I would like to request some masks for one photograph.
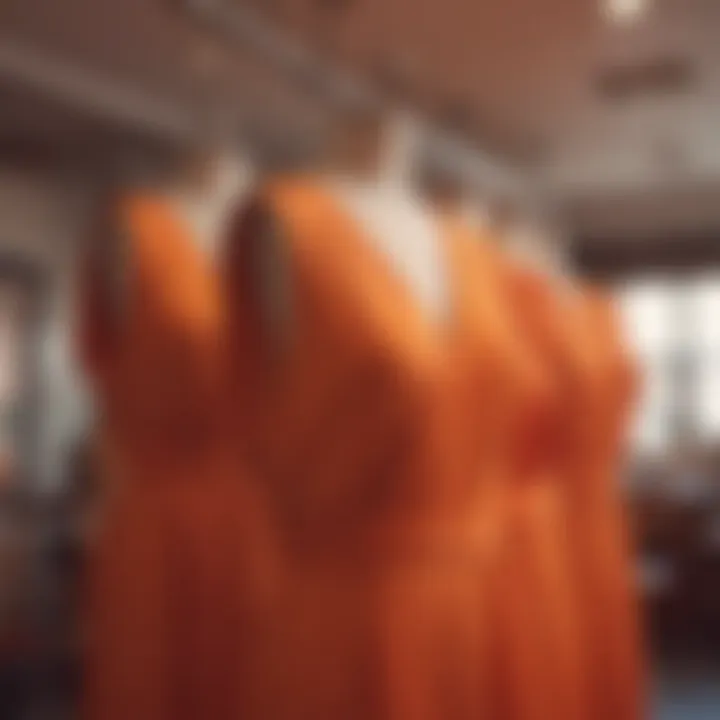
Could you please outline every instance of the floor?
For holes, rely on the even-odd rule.
[[[661,673],[656,685],[654,720],[720,720],[720,671],[696,670]]]
[[[720,720],[720,670],[695,669],[668,670],[656,674],[653,710],[650,720]],[[55,703],[41,702],[39,697],[35,694],[34,708],[8,716],[0,709],[1,720],[10,720],[14,718],[21,720],[73,720],[73,713],[63,712]]]

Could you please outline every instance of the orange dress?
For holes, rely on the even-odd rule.
[[[574,583],[570,530],[565,507],[565,479],[561,466],[563,381],[564,372],[553,346],[555,319],[560,310],[550,280],[504,257],[502,271],[516,330],[522,337],[520,351],[539,364],[548,389],[542,403],[537,405],[533,413],[519,417],[514,441],[510,453],[508,510],[498,589],[501,627],[507,630],[509,645],[501,649],[509,676],[505,690],[519,686],[523,691],[511,691],[511,699],[506,705],[510,718],[588,718],[588,700],[584,671],[579,598]]]
[[[486,588],[481,609],[486,635],[483,675],[487,716],[501,718],[583,718],[586,699],[582,686],[581,651],[577,612],[562,516],[562,493],[550,440],[556,445],[558,390],[555,370],[535,338],[537,300],[529,298],[515,268],[490,240],[481,240],[456,224],[456,246],[462,249],[458,277],[467,277],[460,285],[469,291],[464,307],[473,308],[466,321],[466,357],[476,368],[474,387],[463,398],[474,410],[466,424],[475,434],[476,454],[468,476],[482,480],[482,486],[493,488],[494,501],[478,509],[478,527],[492,527],[493,542],[488,546],[490,574],[483,572]],[[488,522],[486,507],[492,505],[492,522]],[[487,554],[482,566],[488,567]],[[494,374],[487,372],[495,364]]]
[[[415,299],[337,201],[310,181],[284,180],[266,188],[236,220],[227,257],[231,339],[239,381],[235,390],[237,434],[246,440],[254,471],[267,485],[283,549],[283,570],[263,655],[256,660],[256,718],[437,720],[487,717],[487,633],[483,616],[498,496],[493,472],[488,468],[503,411],[494,405],[500,386],[505,392],[524,385],[506,366],[505,329],[494,302],[478,302],[493,290],[467,269],[474,243],[449,229],[448,256],[453,298],[451,317],[441,328],[421,314]],[[258,244],[269,241],[282,249],[276,269],[284,283],[270,299],[257,284]],[[467,392],[477,392],[487,402],[469,405]],[[487,438],[471,420],[482,422]]]
[[[88,579],[87,628],[83,712],[89,720],[176,720],[185,718],[233,717],[243,630],[253,626],[248,618],[250,576],[254,573],[248,536],[256,517],[247,484],[231,475],[222,428],[222,317],[219,292],[211,270],[167,205],[153,198],[129,196],[109,208],[101,237],[116,254],[121,283],[115,286],[98,264],[102,258],[90,256],[82,292],[80,346],[101,412],[103,441],[109,452],[117,487],[108,501],[102,531],[91,558]]]
[[[564,539],[553,552],[566,579],[569,575],[568,609],[565,626],[578,662],[574,669],[565,664],[555,678],[567,677],[566,689],[577,689],[578,708],[589,718],[621,717],[633,720],[643,717],[641,694],[641,674],[637,614],[630,587],[631,572],[621,502],[613,477],[614,465],[623,433],[623,420],[632,399],[632,367],[623,353],[606,302],[556,285],[534,273],[515,267],[511,274],[513,288],[525,319],[525,332],[554,371],[557,400],[553,413],[547,417],[536,440],[549,452],[540,454],[557,479],[552,521],[548,515],[548,523],[562,529]]]
[[[612,717],[624,720],[641,720],[647,712],[639,603],[634,580],[634,558],[619,480],[619,467],[627,431],[628,417],[636,394],[638,381],[636,368],[621,337],[618,320],[609,298],[594,290],[585,289],[579,299],[575,318],[578,341],[586,343],[595,360],[590,399],[593,408],[588,438],[573,470],[570,516],[573,522],[573,537],[577,537],[577,573],[583,602],[588,666],[595,719]]]

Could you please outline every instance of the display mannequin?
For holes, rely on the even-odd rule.
[[[620,478],[628,422],[638,387],[637,369],[620,328],[620,322],[610,297],[601,288],[581,287],[573,307],[571,340],[576,347],[583,348],[588,357],[585,373],[578,376],[576,396],[584,399],[583,411],[586,418],[572,439],[576,453],[568,455],[568,471],[573,481],[569,502],[576,576],[583,603],[583,627],[586,645],[594,650],[589,656],[587,666],[594,718],[612,716],[629,720],[645,717],[647,709],[645,665],[633,550]]]
[[[535,620],[525,625],[528,637],[533,637],[538,646],[528,649],[527,658],[533,658],[532,672],[540,699],[533,705],[526,705],[522,716],[588,718],[589,704],[585,671],[587,647],[583,641],[581,617],[585,609],[575,581],[572,547],[575,541],[570,529],[568,499],[572,490],[562,454],[568,430],[565,424],[575,414],[570,412],[564,379],[567,369],[566,361],[559,356],[551,339],[563,313],[563,304],[570,301],[565,283],[549,273],[538,270],[531,254],[525,253],[508,261],[506,267],[508,288],[520,329],[530,351],[535,353],[551,384],[552,394],[543,412],[526,429],[525,457],[519,465],[517,503],[531,540],[525,548],[526,558],[525,572],[535,577],[536,591],[528,595],[533,599],[525,611],[535,610]],[[522,576],[517,574],[515,588],[519,597],[528,597]]]
[[[610,299],[598,290],[569,279],[562,244],[539,237],[517,225],[518,231],[506,233],[507,243],[517,265],[513,273],[526,292],[534,286],[524,302],[527,316],[535,315],[535,335],[557,369],[561,402],[560,431],[566,443],[557,456],[564,485],[565,527],[569,537],[568,554],[577,606],[577,628],[581,638],[586,717],[643,718],[646,706],[642,644],[636,589],[633,584],[633,556],[618,478],[618,455],[626,430],[626,416],[635,392],[634,368],[620,334]]]
[[[476,647],[477,601],[470,593],[479,587],[448,507],[457,510],[456,430],[455,353],[449,348],[455,309],[443,227],[402,180],[410,149],[383,165],[387,128],[382,114],[374,111],[355,112],[328,136],[328,148],[312,174],[270,179],[234,222],[225,262],[236,385],[232,393],[237,431],[271,497],[284,550],[284,571],[265,657],[256,663],[259,718],[477,718],[479,698]]]
[[[515,277],[541,262],[532,238],[515,233],[512,250],[507,249],[510,216],[505,212],[483,231],[472,229],[464,211],[464,190],[458,177],[444,169],[429,167],[425,179],[425,194],[438,213],[456,224],[464,225],[498,286],[506,331],[512,334],[512,343],[507,343],[506,365],[517,378],[514,389],[497,402],[509,412],[499,443],[498,481],[503,499],[495,555],[496,571],[489,581],[492,596],[488,625],[493,631],[488,653],[493,672],[489,677],[494,705],[488,714],[499,717],[529,718],[583,718],[584,700],[580,662],[580,639],[563,523],[562,484],[545,446],[557,441],[546,434],[553,425],[557,394],[554,385],[555,369],[537,339],[533,305]],[[516,391],[530,375],[529,364],[536,378],[534,391],[528,382],[524,402]],[[478,397],[475,402],[487,402],[486,397]],[[487,295],[477,301],[488,303]],[[496,422],[503,416],[496,412]]]
[[[228,459],[224,418],[223,316],[216,276],[209,254],[183,220],[172,197],[188,197],[175,190],[185,183],[152,182],[146,177],[102,197],[91,234],[81,292],[80,321],[80,350],[100,411],[102,443],[114,486],[107,503],[103,530],[92,559],[87,598],[88,636],[83,706],[87,718],[193,719],[236,716],[252,628],[257,618],[248,619],[248,608],[261,605],[253,600],[255,551],[266,547],[252,529],[261,514],[242,470]]]

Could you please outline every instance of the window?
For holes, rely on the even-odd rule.
[[[678,278],[637,279],[618,288],[618,295],[628,334],[643,370],[643,392],[634,434],[637,450],[647,453],[657,453],[674,441],[680,433],[705,443],[720,442],[720,273]]]
[[[666,283],[659,281],[643,281],[625,286],[620,292],[620,301],[626,325],[626,333],[634,346],[634,350],[643,369],[643,391],[634,432],[634,441],[642,452],[657,452],[668,443],[672,402],[671,382],[673,338],[672,310],[673,288]]]
[[[692,332],[695,339],[697,379],[695,385],[695,403],[697,411],[697,430],[701,438],[705,440],[720,438],[720,276],[708,276],[700,279],[692,290],[694,307]]]

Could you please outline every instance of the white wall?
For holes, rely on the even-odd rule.
[[[0,167],[0,255],[19,257],[35,264],[47,274],[50,285],[49,317],[39,352],[42,371],[41,386],[41,423],[40,452],[37,461],[42,487],[51,487],[60,480],[65,469],[67,452],[83,423],[85,412],[84,394],[74,365],[71,337],[72,288],[76,254],[87,210],[89,194],[80,182],[57,177],[39,175]]]

